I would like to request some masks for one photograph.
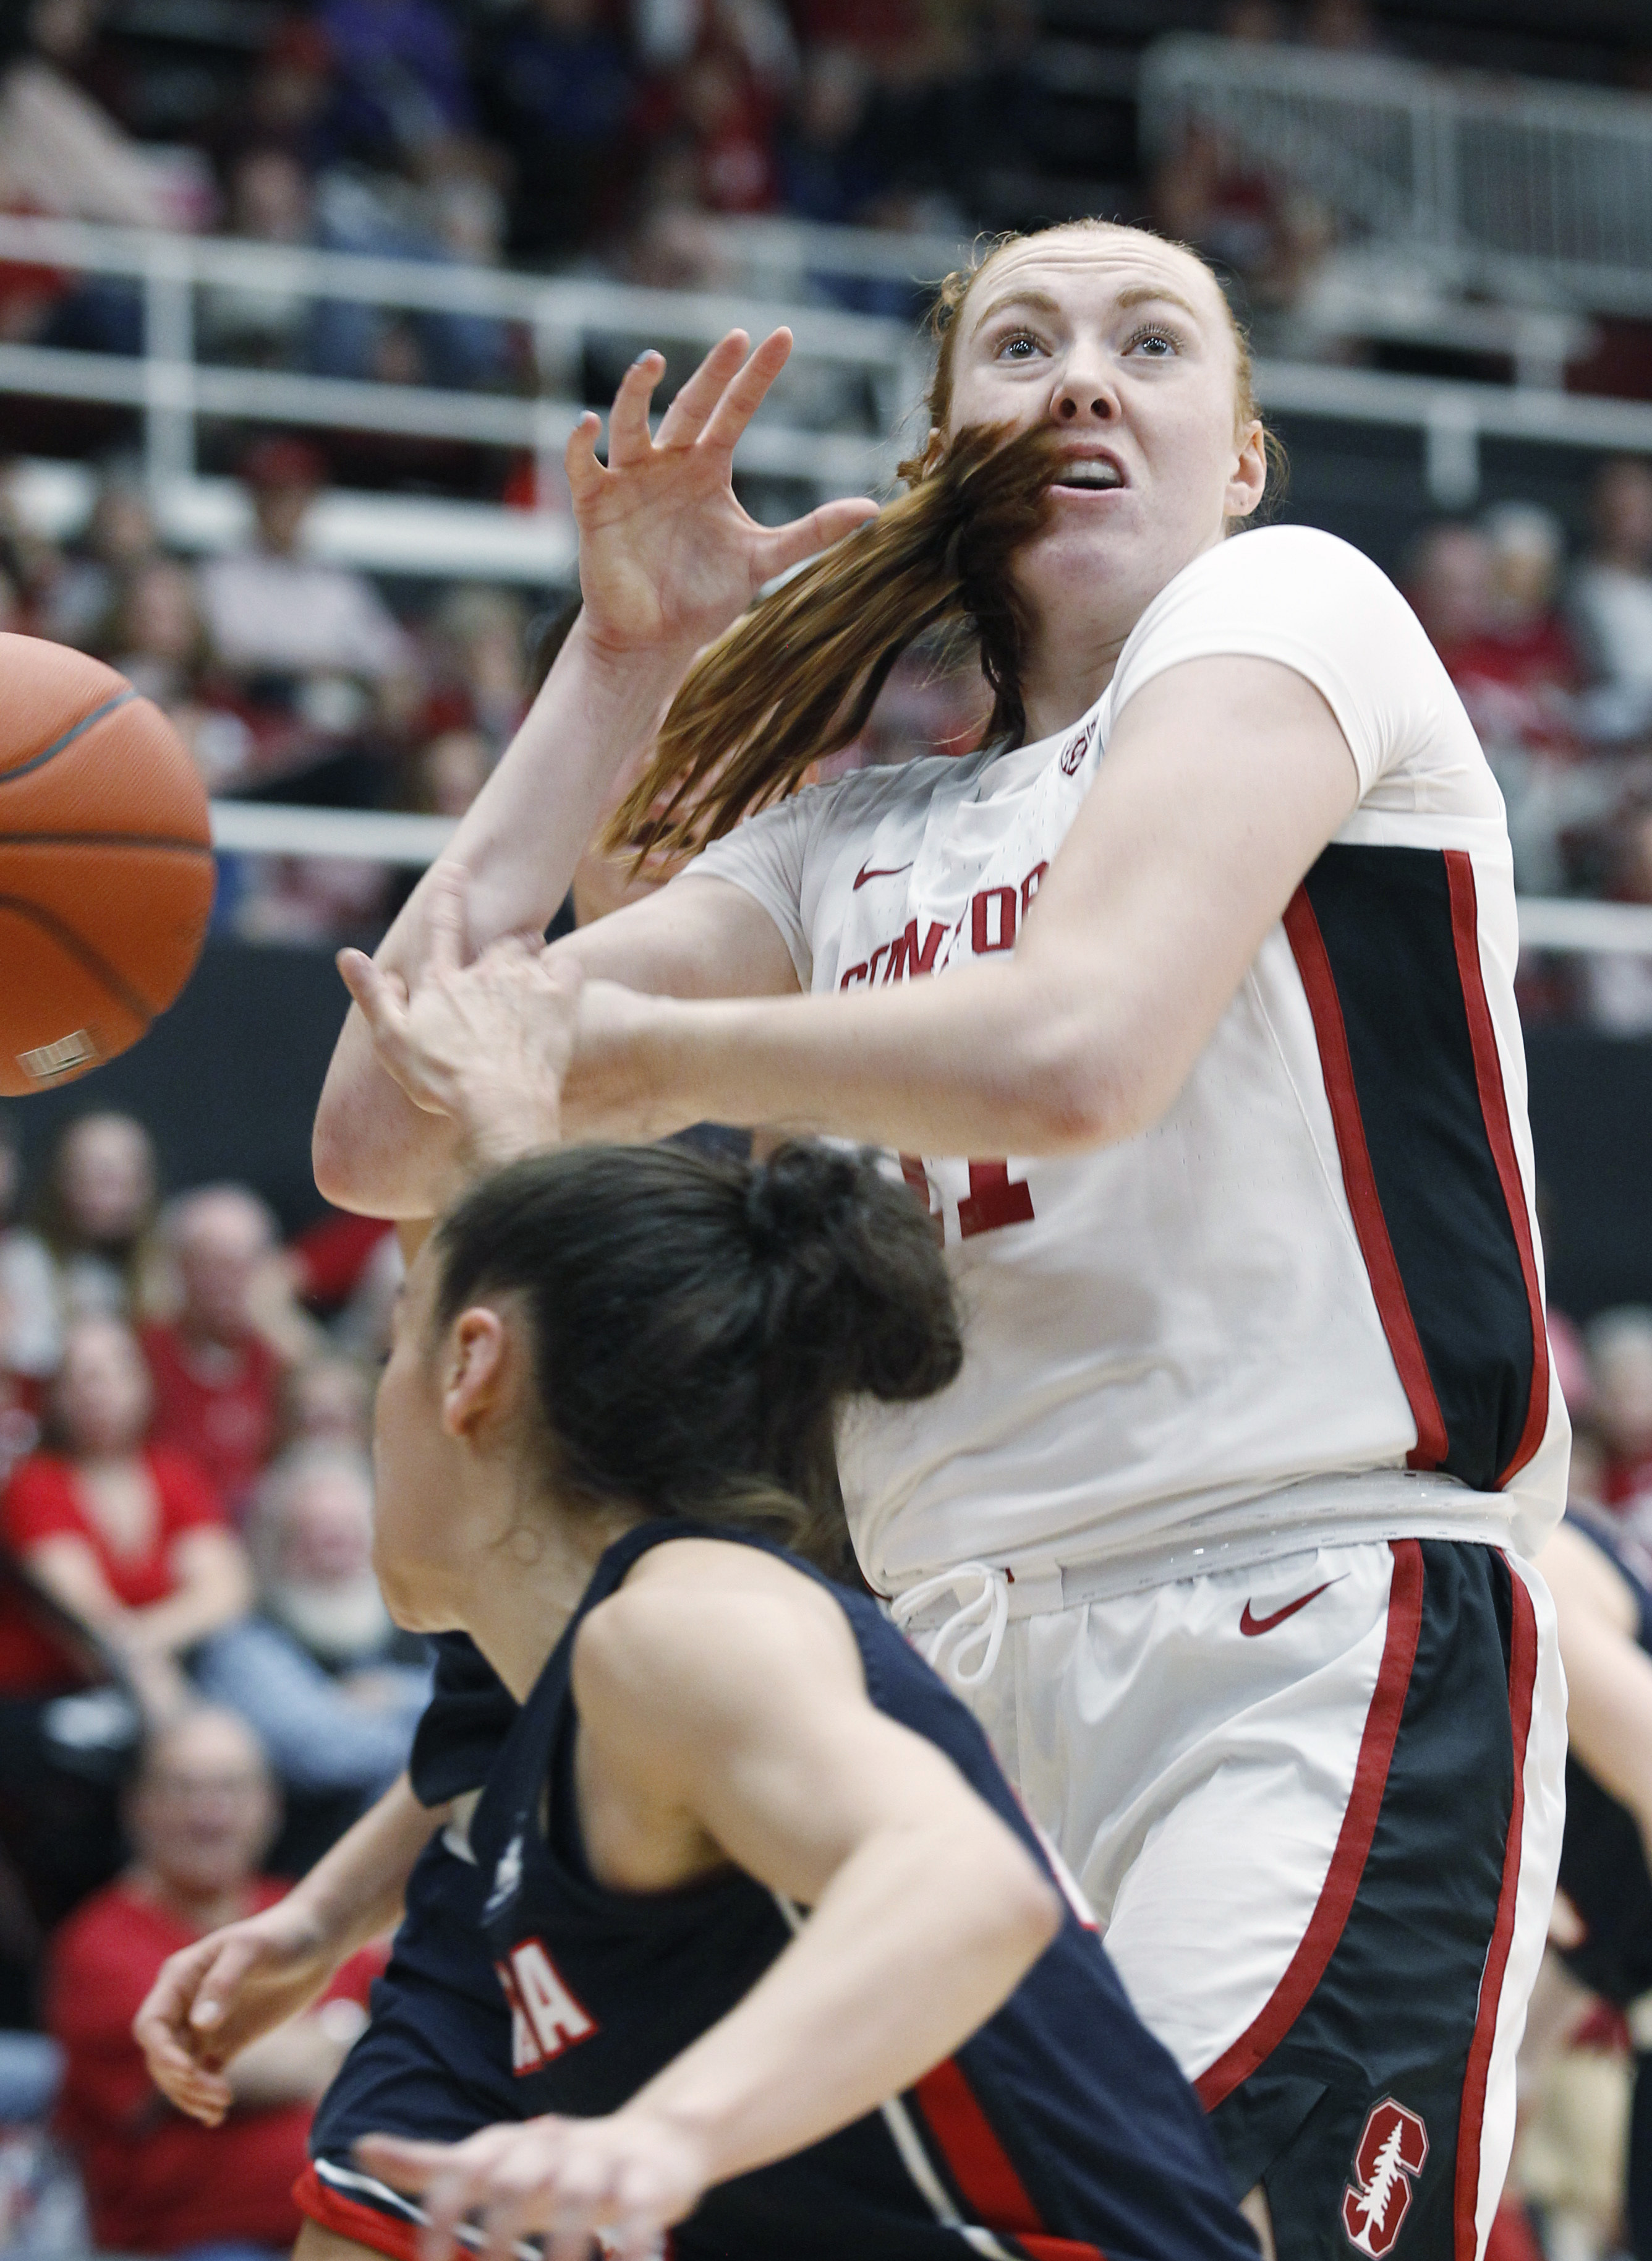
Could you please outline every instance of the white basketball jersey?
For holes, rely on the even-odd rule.
[[[912,1407],[857,1406],[840,1439],[843,1488],[863,1570],[886,1593],[961,1561],[1094,1566],[1123,1588],[1330,1540],[1437,1534],[1539,1547],[1562,1511],[1569,1432],[1548,1353],[1514,971],[1518,934],[1504,806],[1460,702],[1415,618],[1388,579],[1358,552],[1321,532],[1280,528],[1235,537],[1198,557],[1155,599],[1126,643],[1112,685],[1080,724],[1022,750],[855,772],[743,823],[690,870],[740,884],[775,917],[806,989],[826,992],[927,977],[1014,946],[1019,929],[1103,760],[1115,717],[1142,683],[1184,659],[1234,653],[1281,660],[1315,684],[1336,714],[1359,769],[1362,800],[1269,936],[1181,1093],[1159,1123],[1134,1139],[1073,1158],[900,1158],[899,1167],[937,1222],[967,1317],[964,1368],[946,1393]]]

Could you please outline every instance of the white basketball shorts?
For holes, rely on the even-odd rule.
[[[1330,1547],[1132,1593],[1020,1613],[1016,1597],[992,1670],[965,1693],[1033,1815],[1054,1841],[1097,1911],[1108,1949],[1140,2015],[1173,2052],[1209,2109],[1237,2192],[1265,2186],[1281,2261],[1398,2252],[1399,2261],[1477,2261],[1495,2211],[1513,2138],[1515,2054],[1545,1937],[1563,1835],[1565,1696],[1548,1595],[1532,1568],[1493,1548],[1455,1540],[1412,1539]]]

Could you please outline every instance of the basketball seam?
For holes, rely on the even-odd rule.
[[[102,982],[113,996],[142,1021],[146,1031],[154,1020],[155,1009],[96,951],[63,921],[28,900],[0,894],[0,911],[11,911],[32,921]]]
[[[0,833],[0,847],[55,846],[121,847],[147,848],[167,852],[182,852],[211,858],[214,852],[210,843],[168,836],[82,831]]]
[[[81,720],[54,742],[18,766],[0,773],[0,786],[4,786],[33,772],[62,752],[107,715],[137,699],[138,693],[129,685]]]

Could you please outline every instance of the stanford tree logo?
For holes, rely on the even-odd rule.
[[[1378,2103],[1370,2114],[1354,2161],[1355,2183],[1344,2190],[1341,2221],[1349,2241],[1362,2253],[1375,2257],[1385,2255],[1395,2243],[1411,2201],[1412,2178],[1422,2170],[1429,2150],[1424,2121],[1391,2097]]]

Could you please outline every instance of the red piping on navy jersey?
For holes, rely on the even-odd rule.
[[[1513,1794],[1498,1910],[1484,1968],[1476,2021],[1463,2084],[1456,2157],[1454,2248],[1455,2261],[1475,2261],[1484,2104],[1504,1979],[1513,1940],[1523,1843],[1525,1761],[1534,1702],[1537,1655],[1537,1635],[1534,1604],[1521,1577],[1505,1554],[1512,1594],[1509,1682],[1513,1771]]]
[[[1350,1211],[1380,1317],[1417,1428],[1417,1443],[1406,1458],[1412,1468],[1433,1470],[1445,1459],[1448,1447],[1445,1425],[1391,1239],[1369,1153],[1340,999],[1319,923],[1304,886],[1299,886],[1284,915],[1284,924],[1298,970],[1312,1019]]]
[[[1496,1480],[1499,1489],[1530,1461],[1545,1434],[1548,1417],[1549,1359],[1546,1324],[1526,1193],[1515,1153],[1496,1036],[1486,997],[1478,946],[1477,899],[1471,858],[1466,851],[1444,851],[1451,908],[1452,927],[1484,1126],[1519,1253],[1532,1324],[1534,1364],[1526,1420],[1514,1453]]]
[[[307,2164],[292,2186],[292,2198],[301,2213],[347,2239],[390,2257],[390,2261],[420,2261],[419,2236],[424,2220],[400,2220],[363,2201],[349,2198],[324,2181],[312,2164]],[[663,2250],[663,2261],[673,2261],[677,2247],[669,2232]],[[1074,2250],[1088,2254],[1090,2248]]]
[[[1415,1539],[1391,1542],[1393,1562],[1384,1653],[1364,1726],[1350,1794],[1337,1841],[1315,1908],[1295,1954],[1273,1993],[1247,2031],[1193,2083],[1205,2110],[1213,2110],[1262,2064],[1302,2013],[1328,1964],[1346,1926],[1371,1846],[1410,1682],[1420,1628],[1424,1580],[1420,1545]]]
[[[398,2220],[362,2201],[354,2200],[332,2188],[319,2178],[313,2164],[307,2165],[295,2182],[291,2197],[303,2214],[341,2236],[390,2257],[390,2261],[419,2261],[419,2223],[410,2220]]]
[[[1031,2261],[1105,2261],[1099,2249],[1093,2244],[1052,2235],[1046,2231],[1033,2201],[955,2058],[948,2058],[925,2076],[912,2092],[967,2212],[981,2225],[1013,2238]]]

